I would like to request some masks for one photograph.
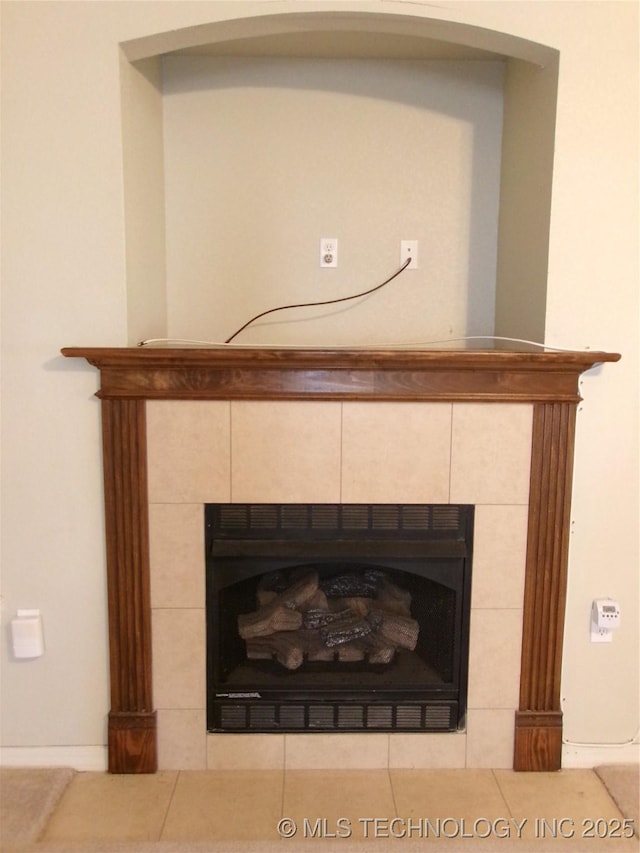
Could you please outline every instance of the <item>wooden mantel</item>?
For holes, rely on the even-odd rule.
[[[149,399],[228,400],[355,400],[444,402],[533,403],[533,426],[519,708],[516,712],[513,767],[517,770],[559,770],[562,744],[560,690],[576,405],[579,401],[579,374],[601,363],[618,361],[619,353],[476,349],[447,350],[267,349],[229,347],[199,348],[71,348],[62,349],[63,356],[83,358],[99,369],[103,419],[103,443],[110,648],[111,706],[109,717],[109,770],[118,773],[154,772],[157,768],[156,719],[152,696],[151,631],[145,401]]]
[[[64,348],[62,355],[83,358],[101,370],[101,387],[97,395],[103,399],[324,399],[534,402],[556,401],[573,402],[578,401],[577,376],[598,363],[619,360],[619,354],[595,352],[468,350],[390,350],[215,348],[208,349],[135,347],[131,348]]]

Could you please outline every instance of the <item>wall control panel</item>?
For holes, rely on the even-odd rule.
[[[44,654],[44,643],[41,613],[39,609],[18,609],[16,617],[11,620],[11,635],[13,656],[15,660],[39,658]]]
[[[620,625],[620,608],[618,602],[612,599],[606,598],[593,600],[591,611],[591,641],[600,643],[612,641],[612,634]]]

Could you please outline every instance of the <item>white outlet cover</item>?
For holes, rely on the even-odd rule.
[[[401,240],[400,249],[400,262],[402,266],[411,257],[411,262],[408,268],[409,270],[414,269],[414,270],[419,268],[418,248],[418,240]]]
[[[323,268],[336,268],[338,264],[338,242],[337,238],[320,238],[320,266]]]

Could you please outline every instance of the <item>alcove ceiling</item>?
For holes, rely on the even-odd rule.
[[[259,56],[297,58],[329,58],[485,60],[517,59],[543,66],[556,56],[556,51],[546,46],[504,33],[460,23],[405,14],[345,10],[310,11],[240,17],[147,36],[123,43],[122,49],[130,62],[171,53],[222,56]]]
[[[505,56],[481,49],[425,37],[374,32],[322,30],[316,31],[279,34],[233,39],[222,42],[208,43],[173,51],[172,55],[190,55],[256,57],[397,60],[479,60],[492,61],[505,59]]]

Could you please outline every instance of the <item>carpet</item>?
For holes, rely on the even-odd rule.
[[[67,786],[76,772],[67,768],[32,768],[26,769],[0,768],[0,849],[6,850],[37,841]]]
[[[632,764],[620,764],[618,765],[604,765],[594,768],[596,773],[603,783],[625,818],[633,819],[636,836],[640,834],[640,765]]]

